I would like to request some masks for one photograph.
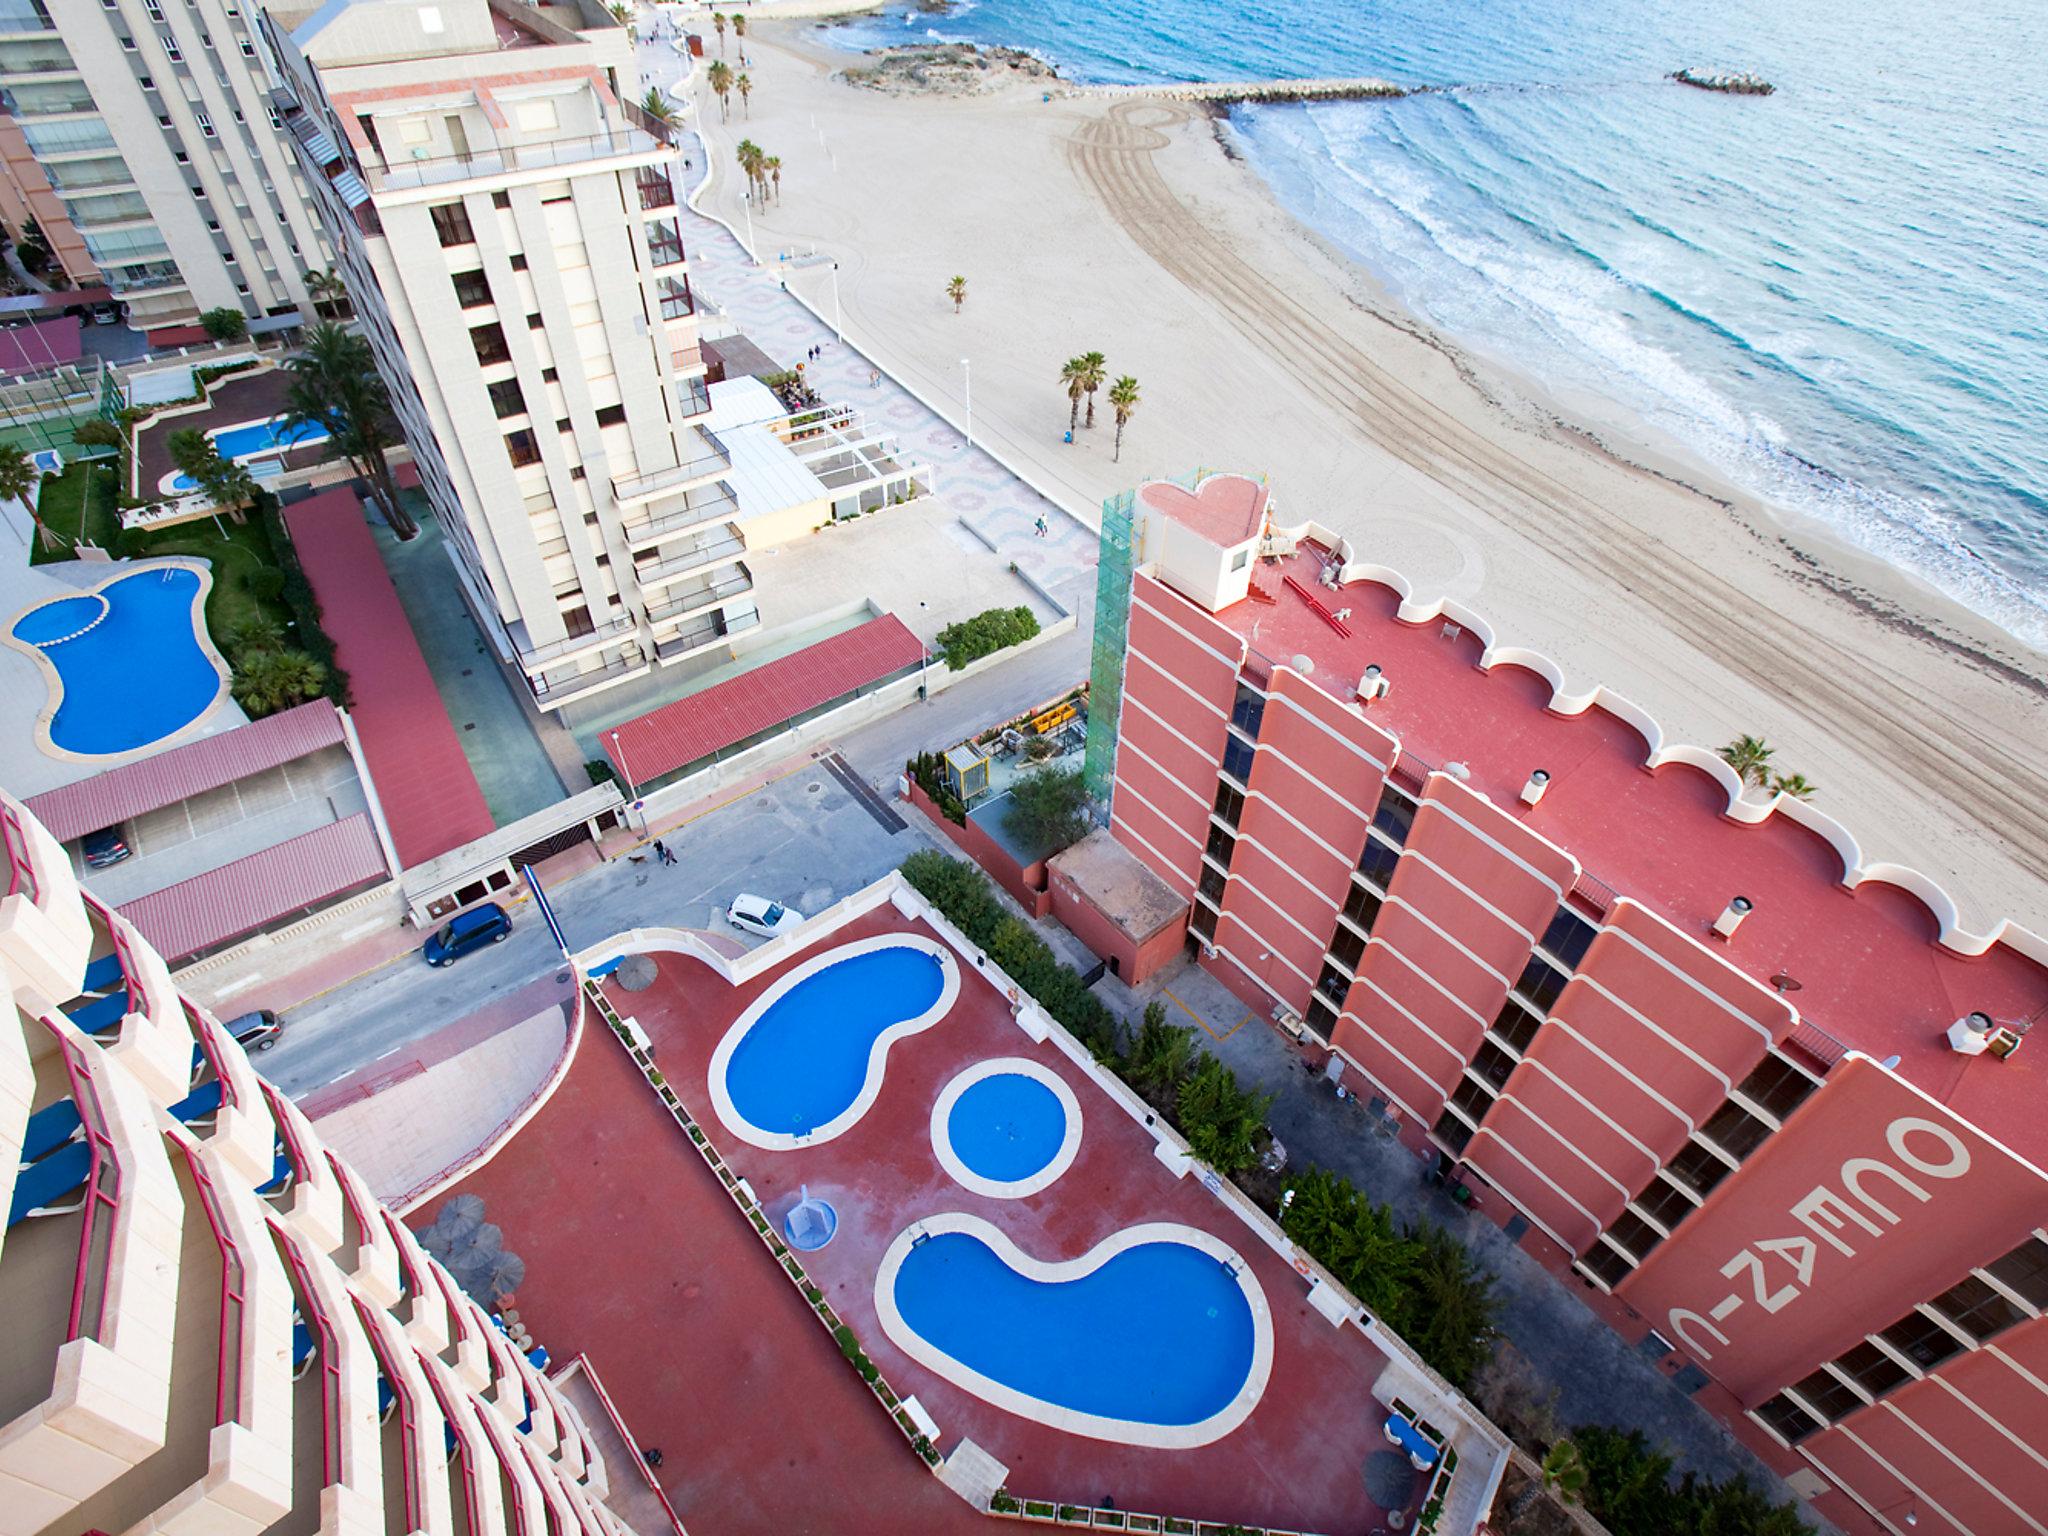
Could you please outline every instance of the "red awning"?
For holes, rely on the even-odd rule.
[[[340,744],[345,740],[341,717],[331,702],[320,699],[29,798],[25,804],[55,837],[66,842]]]
[[[636,784],[645,784],[920,662],[926,653],[915,635],[892,613],[760,666],[603,733],[605,749],[622,776]]]
[[[389,877],[370,816],[359,813],[123,905],[118,909],[166,960],[173,965],[192,955],[253,933],[284,917],[323,904]]]
[[[353,722],[401,864],[407,869],[494,831],[494,822],[382,560],[358,499],[348,490],[321,494],[282,509],[292,542],[320,604],[323,626],[335,643],[339,664],[349,677]],[[460,602],[451,585],[446,601]]]

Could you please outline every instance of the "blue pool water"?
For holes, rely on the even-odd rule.
[[[213,438],[215,448],[222,458],[232,461],[243,460],[269,452],[326,441],[331,435],[326,426],[313,421],[301,422],[295,429],[287,431],[283,416],[264,421],[244,424],[218,432]],[[172,489],[180,494],[197,489],[197,482],[181,471],[172,482]]]
[[[195,638],[193,608],[199,592],[199,575],[190,569],[163,567],[123,577],[101,588],[99,596],[82,595],[38,608],[15,622],[13,636],[41,649],[58,671],[63,689],[50,729],[53,743],[68,751],[89,755],[119,754],[170,736],[202,715],[213,704],[220,687],[219,674]],[[89,624],[100,612],[105,598],[105,618],[77,638],[62,639]]]
[[[933,1236],[911,1248],[894,1279],[894,1300],[903,1319],[924,1340],[969,1368],[1033,1399],[1097,1416],[1147,1424],[1181,1426],[1200,1423],[1227,1408],[1246,1384],[1253,1362],[1255,1324],[1244,1292],[1216,1259],[1182,1242],[1161,1241],[1127,1248],[1081,1279],[1045,1283],[1017,1273],[981,1239],[966,1232]]]
[[[987,1179],[1011,1183],[1028,1179],[1050,1164],[1063,1143],[1067,1122],[1066,1111],[1058,1096],[1044,1083],[1018,1073],[1002,1073],[981,1079],[965,1089],[948,1112],[946,1131],[953,1149],[967,1169]]]
[[[797,1135],[817,1130],[850,1109],[864,1084],[876,1041],[889,1027],[922,1014],[940,998],[944,976],[935,956],[908,945],[894,945],[841,959],[800,981],[759,1016],[739,1041],[726,1065],[726,1087],[734,1106],[749,1123],[765,1131]]]

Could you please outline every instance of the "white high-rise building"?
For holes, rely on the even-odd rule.
[[[80,888],[65,850],[15,801],[0,795],[0,992],[12,1021],[0,1030],[0,1176],[9,1186],[0,1268],[0,1536],[97,1530],[251,1536],[261,1533],[513,1532],[632,1536],[607,1499],[611,1478],[638,1475],[615,1420],[576,1407],[577,1383],[550,1375],[538,1349],[524,1354],[282,1093],[260,1078],[220,1022],[177,990],[164,963],[131,925]]]
[[[0,0],[0,106],[16,123],[38,173],[61,202],[64,217],[140,330],[188,325],[207,309],[233,308],[260,330],[265,319],[292,324],[310,309],[304,274],[330,262],[270,96],[272,88],[259,44],[254,0]],[[23,187],[29,203],[52,207],[41,187]]]
[[[302,17],[273,12],[264,20],[286,85],[280,104],[471,606],[542,708],[557,709],[661,664],[693,656],[758,623],[724,448],[700,426],[709,406],[676,207],[679,152],[632,101],[636,85],[628,34],[596,0],[534,7],[509,0],[338,0]]]

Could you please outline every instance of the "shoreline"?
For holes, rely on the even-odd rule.
[[[1059,96],[1020,86],[968,96],[888,95],[852,89],[832,77],[853,58],[796,25],[749,32],[758,87],[749,113],[700,110],[720,170],[712,201],[740,218],[728,147],[744,134],[789,160],[783,204],[754,212],[761,255],[812,246],[835,257],[848,337],[922,394],[961,407],[962,355],[971,355],[975,429],[1064,504],[1082,511],[1139,479],[1204,463],[1267,472],[1289,515],[1314,516],[1416,584],[1489,613],[1504,640],[1553,655],[1577,688],[1604,683],[1666,722],[1675,737],[1711,744],[1746,731],[1769,736],[1783,766],[1821,784],[1820,806],[1855,830],[1869,856],[1921,868],[1954,893],[1976,927],[2006,916],[2040,927],[2048,858],[2047,665],[2013,637],[1817,523],[1808,527],[1604,421],[1591,421],[1407,314],[1357,262],[1293,217],[1200,104]],[[1145,384],[1119,465],[1106,430],[1063,444],[1059,358],[1092,344]],[[823,269],[791,270],[789,285],[832,314]],[[941,293],[949,273],[970,274],[970,299],[957,315]]]

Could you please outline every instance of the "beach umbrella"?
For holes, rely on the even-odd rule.
[[[618,985],[625,991],[638,992],[646,990],[653,985],[657,973],[655,964],[648,956],[636,954],[626,957],[620,964],[614,974]]]
[[[441,1208],[430,1230],[439,1230],[447,1241],[454,1242],[464,1240],[483,1223],[485,1204],[481,1197],[465,1193],[450,1198]]]
[[[1363,1481],[1369,1500],[1382,1511],[1391,1513],[1405,1510],[1414,1500],[1418,1475],[1406,1455],[1392,1449],[1376,1449],[1367,1456],[1363,1466]]]

